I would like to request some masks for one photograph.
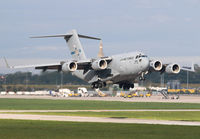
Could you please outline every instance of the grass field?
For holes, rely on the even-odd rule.
[[[184,111],[172,112],[154,111],[154,112],[149,111],[143,112],[133,112],[123,111],[121,112],[22,112],[24,113],[20,112],[15,113],[13,112],[11,113],[18,114],[29,114],[46,115],[53,115],[70,116],[76,116],[93,117],[102,117],[119,118],[128,118],[145,119],[164,120],[168,120],[183,121],[200,121],[200,113],[199,111],[193,112]]]
[[[134,124],[101,123],[92,123],[70,122],[46,121],[18,120],[0,120],[0,139],[42,139],[46,138],[51,139],[70,138],[68,139],[79,138],[87,139],[100,138],[112,138],[117,139],[117,138],[152,139],[168,139],[174,138],[189,139],[187,138],[194,139],[199,138],[200,134],[200,127],[196,126],[186,126],[164,125],[156,125]],[[124,109],[200,109],[200,104],[184,103],[174,103],[140,102],[101,101],[68,100],[58,100],[36,99],[16,99],[0,98],[0,110],[83,110]],[[111,117],[147,119],[168,120],[200,121],[200,111],[192,112],[167,112],[163,111],[145,112],[130,112],[126,111],[124,112],[62,112],[28,113],[33,114],[62,115],[75,116],[105,117]]]
[[[110,101],[94,101],[74,100],[57,100],[37,99],[16,99],[4,98],[0,98],[0,110],[94,110],[113,109],[200,109],[200,104],[190,103],[169,103],[149,102],[130,102]]]
[[[46,138],[51,139],[55,139],[66,138],[70,139],[77,138],[86,139],[110,138],[115,138],[113,139],[121,138],[126,139],[130,138],[139,139],[168,139],[177,138],[186,139],[190,138],[191,139],[195,139],[199,138],[200,134],[200,127],[182,126],[157,125],[133,124],[125,124],[103,123],[86,123],[66,122],[44,121],[39,121],[17,120],[0,120],[0,138],[3,139],[42,139]]]

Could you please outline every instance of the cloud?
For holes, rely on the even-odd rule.
[[[179,55],[199,55],[200,48],[199,31],[200,17],[199,19],[200,8],[198,7],[200,0],[180,0],[176,1],[172,0],[167,1],[153,0],[141,0],[115,1],[114,0],[108,1],[104,0],[100,1],[93,1],[89,0],[83,1],[78,1],[68,0],[70,1],[61,0],[58,2],[54,2],[34,0],[26,1],[27,0],[13,1],[9,0],[0,2],[0,14],[1,18],[0,27],[0,49],[1,47],[0,55],[5,55],[6,57],[19,58],[32,58],[36,57],[43,58],[50,58],[66,57],[70,53],[64,41],[60,39],[34,40],[28,39],[28,36],[41,35],[49,35],[63,33],[74,28],[80,33],[83,34],[101,37],[107,46],[108,48],[105,47],[105,53],[110,54],[119,53],[126,50],[128,51],[141,49],[153,55]],[[92,46],[87,50],[89,55],[97,56],[94,53],[94,47]],[[48,47],[47,44],[51,44]]]
[[[200,4],[200,0],[185,0],[186,3],[193,5],[199,5]]]
[[[137,0],[135,1],[136,5],[135,3],[136,7],[135,5],[136,8],[149,9],[151,9],[162,8],[160,7],[164,8],[169,7],[172,5],[171,2],[172,1],[167,1],[153,0]]]
[[[184,21],[187,22],[191,22],[192,20],[192,18],[188,17],[184,18]]]
[[[29,47],[25,47],[21,48],[24,50],[28,50],[28,51],[32,50],[37,51],[60,51],[65,50],[68,48],[65,46],[27,46]]]
[[[171,17],[167,15],[152,15],[154,16],[150,16],[151,21],[159,23],[166,23],[174,20],[173,17]]]

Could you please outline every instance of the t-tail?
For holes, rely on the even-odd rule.
[[[78,38],[84,38],[91,39],[100,40],[102,39],[98,38],[83,35],[77,34],[77,31],[75,30],[73,30],[68,33],[69,34],[63,35],[56,35],[48,36],[44,36],[30,37],[33,38],[41,38],[56,37],[64,37],[64,38],[66,41],[68,45],[70,52],[71,55],[73,60],[85,60],[86,58],[86,56],[82,46],[80,42],[80,39]]]

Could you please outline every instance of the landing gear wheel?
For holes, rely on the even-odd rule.
[[[130,87],[133,88],[134,88],[134,84],[131,84]]]
[[[119,84],[119,88],[122,88],[123,86],[123,84]]]
[[[124,84],[123,86],[123,90],[126,90],[126,86]]]
[[[102,83],[98,83],[98,87],[101,88],[102,88],[103,84]]]
[[[103,87],[106,87],[106,82],[103,82]]]
[[[134,85],[132,84],[128,84],[126,83],[122,85],[124,90],[128,90],[132,87],[134,87]]]
[[[94,89],[95,88],[95,84],[93,84],[95,83],[91,84],[91,88]]]
[[[96,89],[101,88],[106,86],[106,83],[101,81],[97,82],[95,82],[91,84],[91,88],[94,89],[95,88]]]
[[[94,88],[97,88],[95,89],[99,88],[99,84],[97,83],[95,83],[94,86]]]
[[[123,87],[124,90],[129,90],[130,88],[130,86],[128,84],[124,84]]]

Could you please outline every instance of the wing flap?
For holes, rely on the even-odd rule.
[[[15,66],[9,66],[6,60],[7,67],[11,69],[16,69],[31,68],[40,69],[44,71],[49,70],[56,70],[61,71],[62,65],[61,63],[57,63],[45,64],[29,65]]]
[[[62,67],[61,65],[53,65],[51,66],[38,66],[34,68],[36,69],[40,69],[44,71],[49,70],[56,70],[61,71]]]

